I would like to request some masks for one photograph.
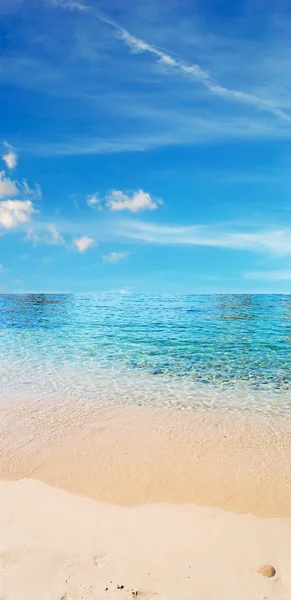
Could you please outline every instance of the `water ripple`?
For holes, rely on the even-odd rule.
[[[159,296],[101,294],[81,296],[69,295],[0,295],[0,340],[2,389],[30,389],[45,395],[64,394],[76,397],[81,395],[93,401],[153,402],[190,408],[200,406],[239,408],[283,412],[291,408],[291,296],[270,295]]]

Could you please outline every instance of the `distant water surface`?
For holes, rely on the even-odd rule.
[[[89,295],[29,295],[0,295],[0,370],[2,395],[7,392],[36,393],[49,398],[66,396],[104,403],[145,403],[176,406],[182,409],[205,408],[287,414],[291,407],[291,296],[275,295],[214,295],[154,296],[109,294]]]

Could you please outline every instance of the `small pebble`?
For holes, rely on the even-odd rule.
[[[276,572],[276,571],[274,567],[270,565],[262,565],[257,569],[257,573],[265,577],[271,578],[275,576]]]

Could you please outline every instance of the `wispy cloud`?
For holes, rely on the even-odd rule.
[[[16,153],[12,146],[7,142],[5,140],[3,143],[5,150],[4,155],[3,153],[2,157],[8,169],[13,169],[16,167],[18,158]]]
[[[162,146],[174,144],[177,139],[177,135],[160,134],[146,135],[139,135],[135,134],[134,136],[103,138],[91,137],[89,138],[75,137],[66,141],[48,143],[39,141],[35,144],[31,145],[22,145],[23,152],[31,156],[41,153],[46,156],[54,155],[55,156],[65,156],[105,154],[117,154],[127,152],[142,152],[158,146]],[[235,133],[238,133],[236,126]],[[249,128],[245,127],[245,131]]]
[[[291,281],[291,269],[280,269],[282,270],[260,271],[253,271],[247,272],[243,275],[244,279],[256,280],[263,281]]]
[[[99,197],[97,193],[88,196],[86,202],[89,207],[94,208],[100,210],[102,210],[101,202]]]
[[[33,228],[34,227],[30,227],[27,231],[24,239],[26,240],[24,241],[30,241],[35,248],[40,239],[39,237]]]
[[[114,212],[119,211],[123,211],[127,210],[133,213],[135,213],[146,210],[154,210],[158,208],[158,205],[162,203],[161,199],[156,199],[152,198],[150,194],[140,189],[136,191],[129,194],[124,192],[120,190],[114,190],[109,193],[106,199],[106,204],[109,209]]]
[[[85,235],[75,239],[74,238],[73,243],[79,252],[82,253],[96,245],[96,243],[94,239],[86,235]]]
[[[153,56],[159,62],[179,73],[192,77],[213,94],[233,101],[238,103],[251,105],[262,111],[266,111],[287,122],[291,123],[291,116],[276,103],[244,91],[226,87],[215,81],[209,73],[197,64],[190,64],[166,52],[138,37],[131,33],[115,21],[88,5],[84,5],[80,3],[71,1],[62,1],[58,2],[51,0],[56,4],[63,8],[67,8],[93,14],[98,20],[113,28],[117,33],[118,38],[122,40],[134,53],[147,53]]]
[[[51,4],[58,7],[71,10],[76,10],[80,11],[85,12],[90,10],[90,7],[85,4],[82,3],[74,0],[47,0],[49,4]]]
[[[21,181],[23,182],[17,182],[19,194],[23,196],[28,196],[32,197],[36,200],[40,200],[42,197],[42,193],[40,185],[37,183],[34,184],[34,188],[31,188],[28,184],[26,180],[25,179]]]
[[[54,224],[48,224],[47,228],[49,233],[49,235],[51,242],[52,243],[56,245],[64,245],[65,243],[65,241],[63,237],[56,228]]]
[[[133,35],[126,30],[114,22],[105,20],[108,23],[118,31],[118,36],[133,52],[140,53],[147,52],[154,56],[158,61],[172,69],[184,75],[188,75],[198,81],[212,93],[239,103],[252,105],[261,110],[269,112],[286,121],[291,123],[291,116],[274,103],[249,93],[242,91],[225,87],[216,82],[207,71],[203,69],[197,64],[188,64],[181,60],[176,58],[139,38]],[[101,15],[96,15],[100,20],[104,20]]]
[[[112,263],[116,263],[120,262],[124,260],[128,257],[128,253],[126,252],[110,252],[110,253],[103,255],[102,258],[103,262]]]
[[[11,229],[16,227],[20,224],[26,223],[30,221],[31,217],[35,211],[31,201],[27,200],[13,200],[10,199],[6,200],[0,201],[0,225],[7,229]]]
[[[83,156],[145,152],[157,148],[181,146],[196,146],[207,143],[226,139],[235,140],[239,139],[248,140],[272,139],[277,140],[288,140],[291,136],[291,128],[282,126],[280,121],[279,126],[274,122],[265,122],[257,117],[251,118],[245,115],[232,115],[222,116],[208,111],[206,115],[199,115],[199,111],[195,112],[187,110],[184,114],[176,109],[167,113],[162,108],[154,111],[152,115],[146,115],[142,120],[148,124],[148,133],[140,132],[140,121],[135,121],[137,125],[137,130],[134,135],[128,132],[126,136],[117,138],[113,136],[102,138],[76,136],[63,141],[53,141],[49,143],[38,140],[34,145],[22,145],[22,152],[32,157],[37,155],[48,156]]]
[[[256,230],[242,231],[229,231],[220,226],[203,226],[199,225],[187,226],[173,226],[169,225],[153,224],[137,221],[130,221],[122,223],[119,227],[119,233],[123,236],[130,239],[139,240],[149,243],[168,245],[178,245],[207,246],[238,250],[246,250],[254,252],[264,252],[280,256],[291,255],[291,228],[273,229],[264,228]]]
[[[291,113],[288,67],[291,55],[286,28],[281,32],[273,23],[273,10],[267,15],[269,27],[255,38],[246,34],[249,15],[241,28],[240,18],[222,22],[206,10],[198,17],[195,6],[186,20],[174,1],[167,9],[159,3],[154,23],[145,11],[137,20],[137,13],[125,0],[121,0],[119,15],[124,27],[99,12],[95,13],[96,2],[54,2],[54,7],[62,11],[63,32],[59,19],[55,28],[55,10],[46,10],[47,19],[41,20],[38,32],[32,33],[29,41],[27,27],[19,31],[21,51],[6,47],[0,58],[0,69],[4,85],[16,85],[30,95],[41,92],[48,99],[39,109],[42,120],[50,103],[57,103],[58,110],[52,112],[54,127],[44,120],[44,135],[40,136],[37,128],[29,128],[29,118],[25,122],[20,136],[12,140],[20,151],[30,156],[87,155],[126,152],[140,152],[162,147],[203,144],[223,139],[291,139],[291,124],[288,120]],[[34,9],[27,6],[28,19],[33,18]],[[285,112],[285,118],[279,118],[273,109]],[[34,8],[43,10],[43,2],[38,1]],[[265,110],[259,110],[253,104],[255,99]],[[108,11],[115,16],[114,6],[110,5]],[[28,108],[30,118],[34,118],[32,107]],[[76,109],[81,119],[75,120]],[[254,20],[258,16],[254,7]],[[55,42],[51,46],[52,34]],[[203,31],[199,25],[203,21]],[[232,100],[228,96],[230,89]]]

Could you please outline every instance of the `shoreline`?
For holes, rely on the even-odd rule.
[[[0,478],[12,480],[26,478],[38,479],[50,485],[100,501],[122,506],[133,506],[148,503],[196,504],[203,506],[212,506],[239,513],[249,513],[264,517],[291,517],[291,419],[255,416],[232,418],[216,413],[179,411],[171,409],[125,406],[110,407],[93,405],[80,401],[72,405],[69,399],[57,404],[31,398],[10,399],[2,404],[0,423]]]
[[[0,420],[0,599],[5,600],[130,600],[134,598],[146,600],[286,600],[290,596],[291,580],[290,560],[291,548],[291,420],[256,416],[231,418],[225,415],[135,406],[96,406],[80,401],[72,405],[69,399],[56,403],[34,398],[11,398],[2,404]],[[275,576],[266,577],[259,573],[261,565],[271,565]]]

